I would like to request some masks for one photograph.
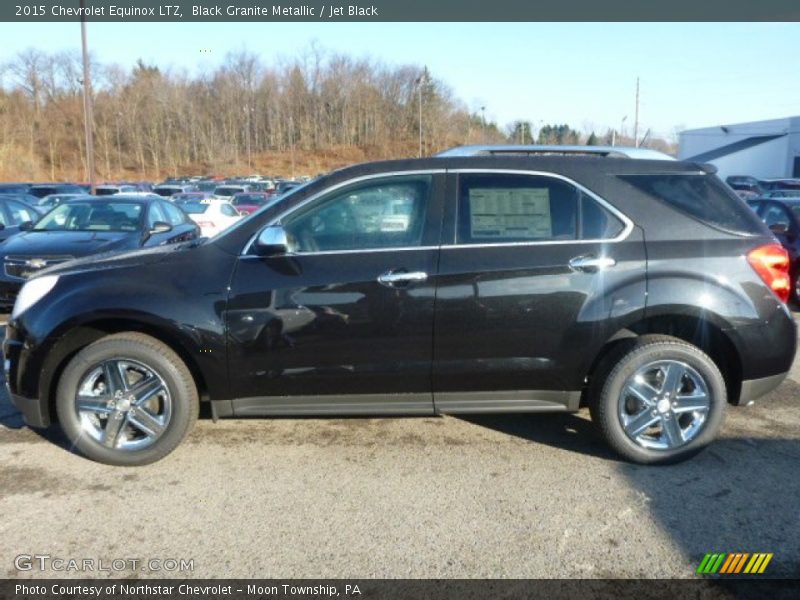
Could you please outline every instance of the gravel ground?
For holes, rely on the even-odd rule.
[[[796,475],[800,453],[800,360],[784,384],[753,407],[731,409],[720,440],[689,463],[667,467],[640,467],[620,462],[593,433],[586,411],[573,415],[524,415],[462,418],[295,419],[200,421],[189,439],[167,459],[151,466],[130,469],[107,467],[73,455],[56,427],[43,433],[27,429],[3,392],[0,402],[0,577],[83,576],[79,572],[17,571],[14,557],[34,554],[63,558],[103,560],[107,567],[114,559],[192,559],[193,572],[170,572],[123,568],[116,576],[382,578],[691,577],[705,552],[775,552],[768,574],[800,576],[800,480]]]

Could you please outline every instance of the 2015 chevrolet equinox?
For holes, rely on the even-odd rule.
[[[537,151],[533,152],[455,152],[427,159],[370,163],[339,170],[293,191],[211,240],[70,261],[30,278],[18,297],[4,343],[8,384],[13,400],[30,426],[43,427],[57,420],[78,451],[98,461],[121,465],[141,465],[164,457],[184,439],[197,417],[200,401],[210,402],[213,417],[252,415],[413,415],[513,412],[574,411],[586,403],[605,440],[625,458],[642,464],[682,461],[707,445],[720,430],[727,404],[744,404],[778,386],[791,366],[796,346],[795,324],[785,304],[790,289],[786,254],[755,214],[706,167],[691,163]]]

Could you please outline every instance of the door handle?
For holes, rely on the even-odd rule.
[[[598,257],[591,255],[585,255],[573,258],[569,262],[569,267],[576,271],[595,272],[609,268],[610,268],[616,265],[616,260],[610,257]]]
[[[426,281],[428,277],[427,273],[423,272],[389,271],[380,275],[379,275],[377,279],[380,284],[390,287],[395,287],[399,285],[414,283],[420,283]]]

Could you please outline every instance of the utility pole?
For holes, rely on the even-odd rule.
[[[419,147],[418,157],[419,155],[420,159],[423,155],[423,123],[422,100],[423,100],[422,93],[422,86],[425,80],[426,70],[423,71],[423,72],[415,81],[418,91],[418,111]]]
[[[635,111],[634,134],[634,143],[635,147],[639,147],[638,135],[639,119],[639,77],[637,77],[636,82],[636,88]]]
[[[486,106],[482,106],[480,107],[482,118],[481,117],[482,129],[482,142],[486,144],[486,129],[485,110]]]
[[[619,133],[620,142],[622,139],[624,132],[624,124],[627,118],[627,115],[621,119]],[[612,131],[612,146],[616,146],[616,139],[617,135],[615,130],[613,133]]]
[[[85,5],[85,0],[81,0],[80,5],[82,10],[81,23],[82,52],[83,64],[83,84],[84,102],[85,130],[87,157],[87,168],[91,194],[95,194],[95,172],[93,138],[93,112],[91,90],[90,69],[86,28]]]

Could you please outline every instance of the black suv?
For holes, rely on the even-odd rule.
[[[796,349],[796,328],[785,302],[790,289],[787,254],[756,215],[707,166],[679,161],[623,158],[623,149],[464,149],[432,158],[371,163],[339,170],[300,187],[210,240],[71,261],[40,272],[22,287],[4,341],[8,385],[14,402],[31,426],[44,427],[57,419],[76,449],[95,460],[122,465],[144,464],[164,457],[185,438],[205,401],[214,418],[265,415],[412,415],[574,411],[587,404],[603,436],[623,457],[643,464],[684,460],[708,444],[720,429],[727,404],[746,404],[776,387],[789,371]]]

